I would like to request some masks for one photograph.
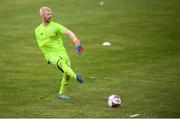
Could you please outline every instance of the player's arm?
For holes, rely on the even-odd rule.
[[[79,54],[83,52],[83,48],[81,42],[80,41],[73,32],[66,28],[64,28],[64,34],[66,34],[74,43],[76,47],[77,53]]]

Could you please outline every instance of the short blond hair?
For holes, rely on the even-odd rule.
[[[44,12],[44,11],[48,11],[52,13],[52,10],[48,7],[41,7],[39,11],[40,16],[43,16]]]

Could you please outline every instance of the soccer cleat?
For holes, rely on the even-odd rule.
[[[67,100],[69,100],[69,97],[61,94],[59,94],[58,97],[58,99]]]
[[[84,81],[81,75],[81,74],[78,73],[76,76],[77,81],[80,83],[84,83]]]

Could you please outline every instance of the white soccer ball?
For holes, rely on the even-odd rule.
[[[110,97],[109,95],[108,102],[108,106],[112,108],[116,108],[120,106],[121,104],[121,100],[120,96],[116,95],[111,95]]]

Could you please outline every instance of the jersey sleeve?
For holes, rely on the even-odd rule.
[[[57,23],[55,23],[55,25],[57,29],[58,33],[60,33],[60,34],[64,33],[66,28],[62,25]]]

